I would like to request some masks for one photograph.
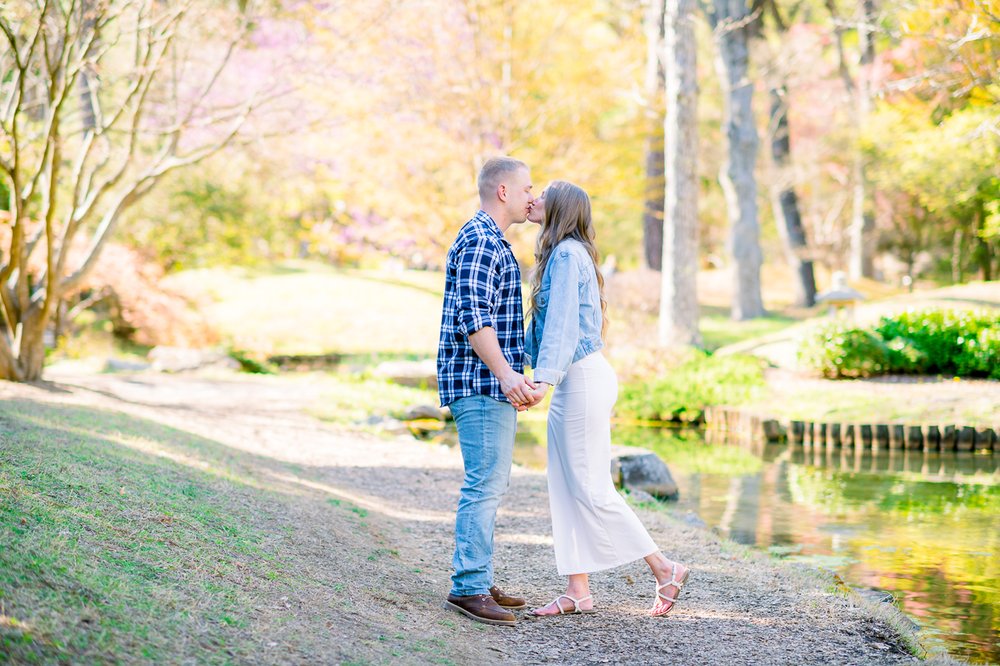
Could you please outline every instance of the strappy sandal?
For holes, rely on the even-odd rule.
[[[580,604],[584,601],[592,599],[592,595],[588,595],[582,598],[577,599],[567,594],[561,594],[554,599],[549,605],[555,604],[559,611],[559,615],[586,614],[593,614],[597,612],[595,609],[581,609]],[[563,598],[570,600],[573,604],[573,610],[565,610],[558,601]],[[534,617],[553,617],[556,615],[543,614],[539,614],[532,610],[528,614]]]
[[[674,608],[680,595],[681,590],[688,579],[690,573],[690,569],[686,569],[682,577],[678,580],[676,575],[677,567],[677,562],[672,565],[671,580],[666,583],[656,585],[656,596],[657,600],[661,598],[671,604],[666,610],[655,614],[651,608],[650,614],[655,617],[666,615]],[[677,588],[676,597],[668,597],[662,590],[672,586]]]

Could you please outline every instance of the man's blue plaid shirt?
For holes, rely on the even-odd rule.
[[[467,337],[488,325],[495,330],[504,357],[516,372],[523,372],[524,331],[520,270],[511,248],[497,224],[488,214],[481,210],[462,227],[447,256],[446,279],[437,364],[439,391],[442,407],[462,397],[477,395],[488,395],[499,401],[507,401],[500,388],[500,383],[474,351]]]

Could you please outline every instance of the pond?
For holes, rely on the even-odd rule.
[[[667,462],[680,488],[680,501],[667,505],[678,514],[692,512],[729,539],[768,550],[774,555],[832,570],[854,587],[890,591],[899,607],[920,625],[922,643],[932,652],[944,651],[972,662],[1000,662],[1000,456],[968,453],[930,453],[896,450],[870,451],[805,449],[800,445],[749,445],[707,442],[699,432],[617,426],[614,442],[653,450]],[[520,426],[515,462],[538,469],[545,467],[544,423],[528,422]]]

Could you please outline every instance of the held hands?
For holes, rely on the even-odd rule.
[[[544,382],[535,383],[531,380],[517,373],[513,373],[507,380],[501,380],[501,389],[516,409],[520,412],[526,411],[540,403],[544,398],[550,385]]]
[[[532,392],[532,401],[530,405],[532,407],[540,403],[544,398],[551,385],[545,382],[536,382],[535,388]]]
[[[534,383],[523,375],[512,370],[510,373],[500,378],[500,384],[501,390],[515,408],[519,411],[524,411],[535,403],[532,402],[533,392],[536,387]]]

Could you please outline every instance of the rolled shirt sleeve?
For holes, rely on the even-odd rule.
[[[580,292],[579,285],[581,272],[578,260],[572,253],[556,253],[549,261],[546,271],[550,273],[551,290],[539,347],[535,361],[533,379],[538,382],[545,382],[555,386],[559,385],[565,377],[579,343],[580,329]]]
[[[501,283],[500,256],[494,241],[484,237],[478,237],[460,252],[457,258],[457,310],[458,318],[457,327],[460,333],[467,337],[487,326],[495,328],[494,313],[497,308]]]

